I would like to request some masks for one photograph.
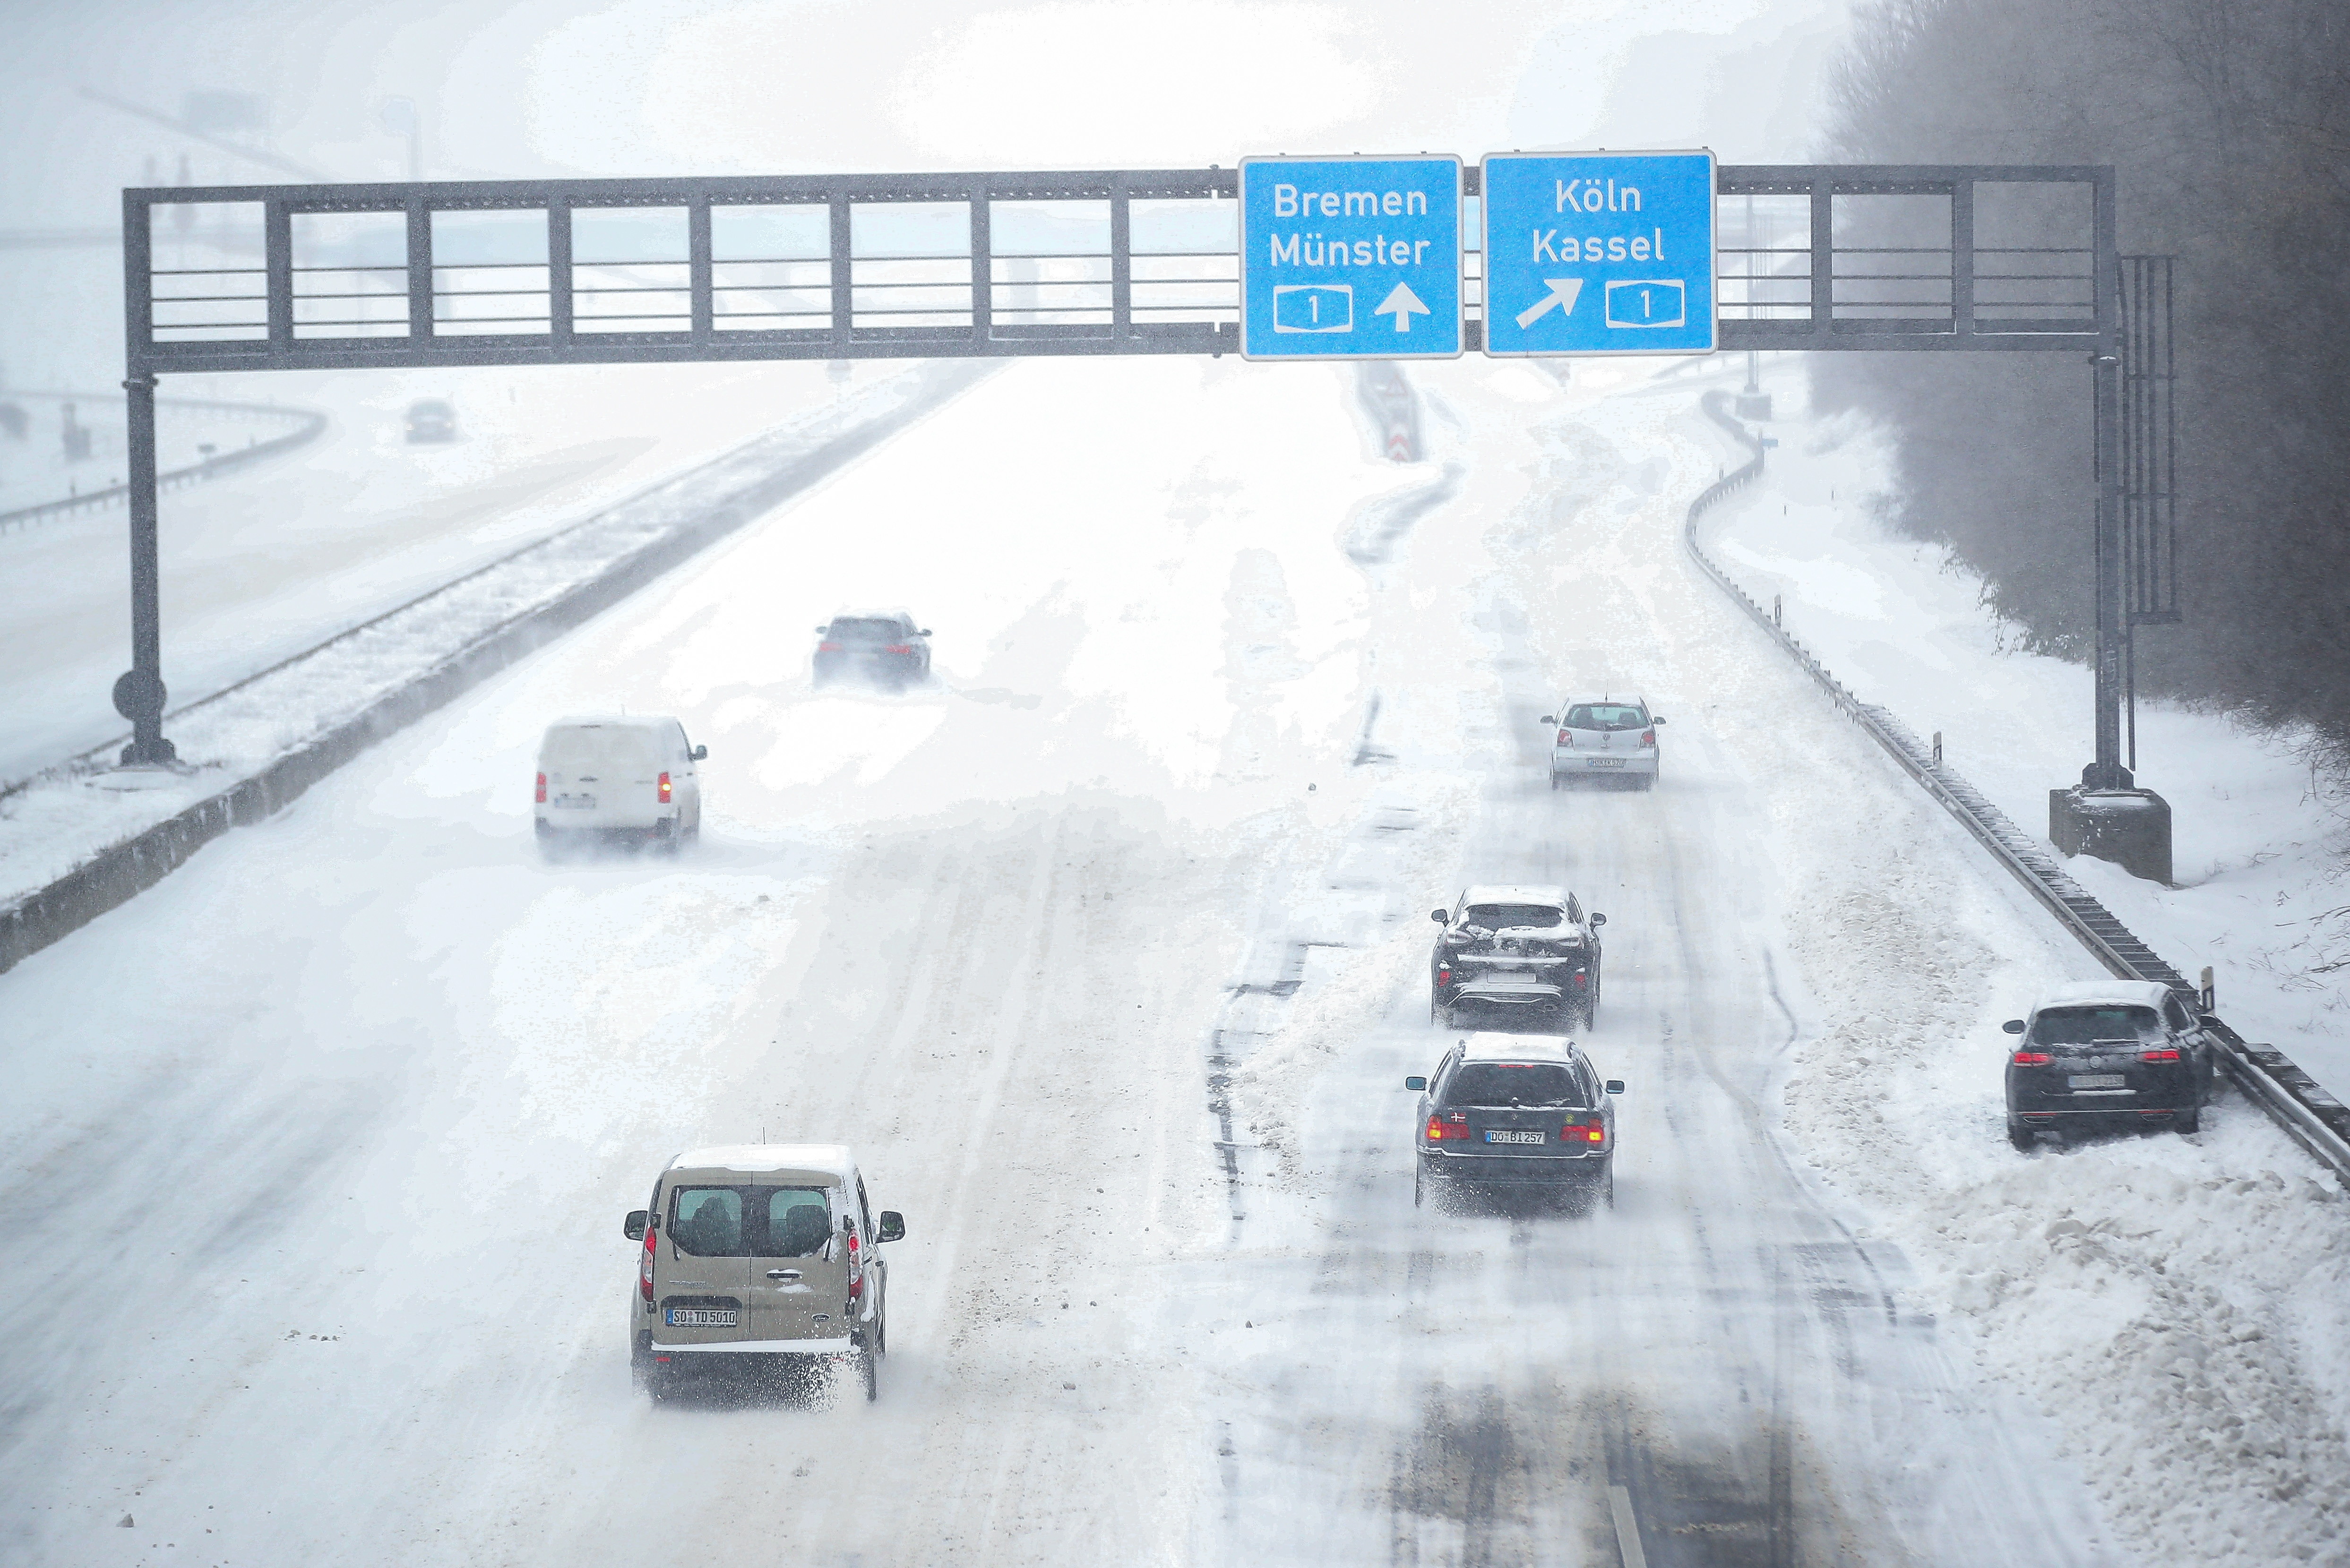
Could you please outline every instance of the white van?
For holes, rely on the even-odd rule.
[[[695,764],[707,756],[707,747],[691,745],[678,719],[664,716],[584,716],[561,719],[547,729],[539,752],[535,790],[535,826],[541,845],[550,848],[572,836],[648,837],[672,851],[698,837],[702,809]]]
[[[895,1211],[872,1212],[851,1151],[839,1145],[717,1146],[680,1154],[658,1179],[647,1209],[627,1214],[623,1232],[640,1244],[638,1276],[628,1304],[631,1366],[639,1383],[657,1400],[694,1373],[719,1373],[754,1365],[854,1360],[868,1400],[878,1397],[878,1361],[887,1352],[888,1272],[879,1244],[903,1238],[903,1217]]]

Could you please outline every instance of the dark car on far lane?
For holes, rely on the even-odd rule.
[[[437,399],[415,400],[408,409],[405,418],[405,439],[411,443],[448,442],[457,440],[454,409],[447,400]]]
[[[816,628],[820,639],[814,657],[814,682],[819,688],[847,680],[858,680],[896,690],[929,679],[931,667],[930,629],[918,628],[912,618],[901,612],[865,612],[841,615]]]
[[[1415,1205],[1454,1188],[1547,1187],[1583,1199],[1614,1203],[1613,1161],[1616,1147],[1615,1097],[1624,1090],[1622,1080],[1605,1079],[1572,1041],[1479,1032],[1456,1041],[1430,1076],[1408,1076],[1404,1086],[1420,1092],[1416,1134]]]
[[[2015,1147],[2030,1148],[2043,1133],[2137,1127],[2195,1132],[2214,1087],[2219,1047],[2203,1019],[2180,993],[2158,982],[2111,980],[2054,987],[2023,1020],[2008,1020],[2003,1028],[2018,1038],[2004,1070],[2008,1132]]]

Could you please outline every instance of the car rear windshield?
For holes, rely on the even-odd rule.
[[[2046,1045],[2088,1044],[2106,1041],[2132,1042],[2159,1038],[2163,1034],[2156,1012],[2149,1007],[2126,1005],[2105,1007],[2067,1007],[2044,1010],[2036,1015],[2031,1030],[2031,1043]]]
[[[833,621],[828,635],[838,640],[891,642],[899,641],[905,635],[903,626],[894,620],[868,618],[845,618]]]
[[[679,1251],[700,1257],[806,1257],[821,1252],[830,1234],[830,1208],[827,1194],[820,1189],[688,1185],[673,1189],[665,1233]]]
[[[1506,1106],[1588,1109],[1576,1073],[1560,1064],[1468,1063],[1460,1067],[1444,1095],[1447,1105],[1492,1107]]]
[[[623,769],[652,769],[660,766],[662,748],[657,732],[639,726],[594,725],[556,728],[548,731],[540,752],[542,764],[548,769],[568,773],[602,767]]]
[[[1475,904],[1468,907],[1464,917],[1466,923],[1492,930],[1513,929],[1550,929],[1563,924],[1563,912],[1554,906],[1527,904]]]
[[[1638,730],[1645,727],[1647,721],[1646,713],[1639,707],[1608,704],[1576,704],[1568,710],[1563,723],[1568,728],[1600,731]]]

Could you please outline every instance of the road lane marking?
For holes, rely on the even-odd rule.
[[[1644,1552],[1641,1546],[1637,1520],[1627,1489],[1621,1485],[1611,1484],[1608,1489],[1612,1517],[1624,1568],[1647,1568]]]

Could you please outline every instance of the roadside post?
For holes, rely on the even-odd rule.
[[[1240,163],[1240,275],[1241,351],[1247,359],[1321,360],[1460,358],[1463,350],[1461,296],[1461,161],[1450,156],[1245,159]]]
[[[1517,153],[1488,155],[1482,165],[1485,291],[1484,351],[1490,356],[1709,354],[1716,350],[1715,223],[1716,169],[1711,151],[1644,153]]]

